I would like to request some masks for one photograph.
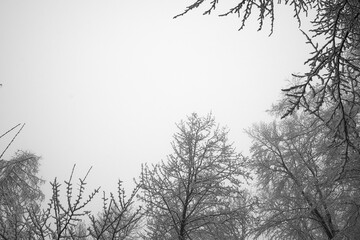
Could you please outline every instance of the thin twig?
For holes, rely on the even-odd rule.
[[[5,149],[0,156],[0,160],[2,157],[13,142],[20,132],[21,132],[25,125],[25,122],[20,129],[12,139]]]
[[[0,137],[1,138],[6,135],[6,134],[10,132],[14,129],[20,125],[20,123],[18,124],[6,132],[2,135]]]

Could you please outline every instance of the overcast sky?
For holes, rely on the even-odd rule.
[[[176,130],[175,124],[193,112],[204,115],[211,111],[219,124],[230,128],[230,139],[238,151],[247,153],[250,141],[242,131],[253,123],[268,119],[265,112],[278,98],[282,87],[286,86],[286,80],[291,78],[291,73],[301,72],[309,50],[289,7],[283,7],[276,12],[275,31],[271,37],[268,23],[262,32],[257,32],[256,15],[246,26],[245,30],[239,32],[240,21],[235,17],[221,18],[215,16],[202,16],[200,9],[178,19],[171,18],[183,10],[190,1],[148,0],[131,1],[117,0],[72,0],[52,1],[1,0],[0,5],[0,108],[0,134],[19,123],[26,123],[25,128],[3,158],[10,159],[17,149],[28,150],[42,157],[40,175],[48,181],[58,178],[64,181],[69,175],[73,164],[77,164],[77,177],[81,177],[89,167],[93,166],[89,181],[91,187],[102,186],[107,190],[114,191],[119,178],[128,183],[139,175],[141,163],[157,163],[171,152],[170,143]],[[4,138],[0,145],[3,149],[9,138]]]

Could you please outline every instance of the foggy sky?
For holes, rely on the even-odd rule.
[[[245,30],[239,31],[240,22],[236,17],[220,18],[216,16],[203,16],[200,9],[176,20],[171,18],[186,8],[187,1],[167,1],[163,0],[149,1],[92,1],[86,0],[47,1],[2,0],[0,4],[0,84],[0,106],[1,114],[0,134],[19,123],[27,125],[3,158],[10,159],[17,149],[28,150],[42,157],[40,175],[49,182],[57,176],[61,181],[68,178],[73,164],[77,164],[76,176],[81,177],[89,167],[94,166],[89,178],[90,187],[102,186],[106,190],[116,191],[116,183],[119,178],[129,184],[139,174],[141,163],[157,163],[171,152],[170,143],[176,130],[175,124],[193,112],[204,115],[211,111],[219,124],[230,129],[230,139],[239,152],[248,153],[249,140],[243,131],[253,123],[269,119],[265,111],[280,97],[280,89],[286,86],[286,80],[291,78],[291,73],[301,72],[309,50],[295,20],[289,7],[283,7],[276,12],[275,33],[269,37],[270,29],[267,22],[263,31],[257,32],[258,25],[255,16],[246,26]],[[1,149],[15,133],[1,142]],[[49,184],[44,188],[49,192]]]

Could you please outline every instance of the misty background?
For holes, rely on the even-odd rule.
[[[247,154],[251,142],[243,131],[254,123],[270,119],[265,111],[280,98],[281,88],[286,87],[292,73],[303,72],[302,66],[308,55],[309,49],[293,15],[291,7],[279,5],[275,21],[275,31],[269,38],[270,26],[266,21],[263,31],[259,32],[255,14],[243,30],[237,31],[241,24],[236,17],[201,16],[201,9],[176,19],[172,19],[187,6],[186,2],[158,0],[154,1],[47,1],[43,0],[33,1],[6,0],[0,2],[0,99],[1,120],[0,134],[19,123],[26,123],[25,127],[7,151],[3,158],[9,160],[17,149],[28,150],[42,157],[39,175],[48,182],[57,177],[61,181],[68,179],[73,165],[77,163],[76,176],[81,177],[93,166],[88,181],[90,189],[100,186],[107,191],[116,191],[117,179],[124,180],[126,188],[132,189],[132,179],[139,176],[142,163],[157,163],[171,152],[172,135],[176,132],[176,123],[193,112],[203,115],[212,112],[217,122],[229,128],[230,139],[238,151]],[[0,148],[4,149],[16,131],[2,140]],[[51,187],[47,182],[43,187],[48,199]]]

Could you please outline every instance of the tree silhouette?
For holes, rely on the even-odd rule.
[[[247,233],[247,224],[251,222],[249,207],[251,203],[245,190],[241,189],[241,181],[248,177],[244,169],[244,158],[236,152],[227,139],[227,129],[217,127],[215,121],[210,114],[205,117],[200,117],[196,114],[192,114],[186,121],[182,121],[177,125],[179,132],[174,135],[174,139],[172,143],[173,153],[167,156],[167,160],[150,167],[146,165],[143,168],[140,182],[142,190],[140,198],[145,204],[146,210],[148,232],[147,237],[151,239],[217,239],[221,238],[228,239],[243,239]]]

